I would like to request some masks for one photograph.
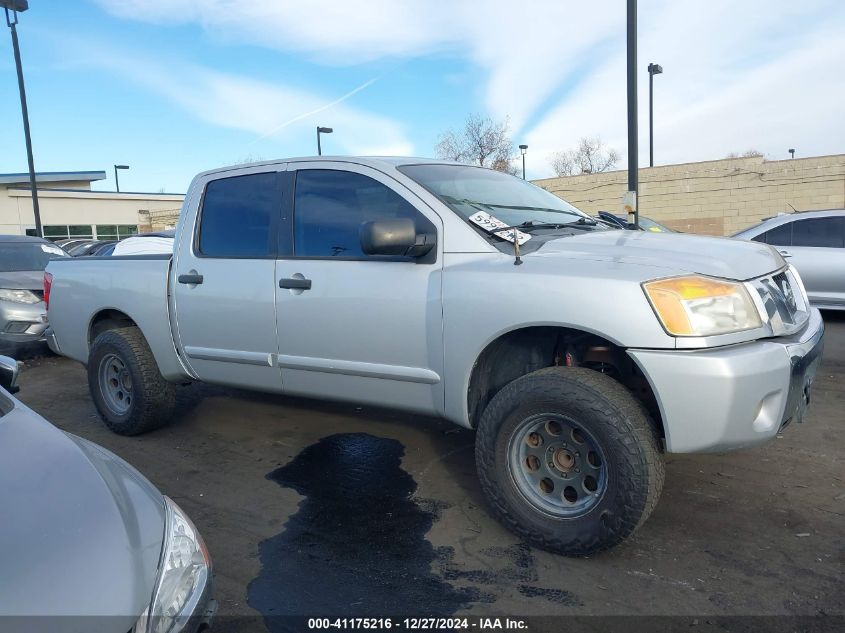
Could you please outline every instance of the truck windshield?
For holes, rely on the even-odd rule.
[[[522,179],[496,171],[473,166],[434,164],[402,165],[399,170],[425,188],[466,220],[481,210],[508,226],[553,225],[581,224],[596,225],[594,220],[570,204],[545,190]]]
[[[61,248],[50,243],[36,242],[0,242],[0,272],[29,271],[43,271],[51,258],[68,256]]]

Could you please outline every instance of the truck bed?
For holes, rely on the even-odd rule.
[[[46,272],[53,275],[48,312],[48,318],[56,346],[61,354],[83,363],[87,362],[90,344],[97,334],[97,324],[105,320],[118,321],[139,326],[147,339],[163,375],[172,379],[185,375],[185,371],[176,353],[171,333],[168,300],[168,283],[172,254],[154,254],[107,257],[87,257],[54,259],[47,265]]]

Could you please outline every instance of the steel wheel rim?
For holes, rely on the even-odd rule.
[[[607,488],[608,476],[605,455],[600,445],[592,434],[576,421],[564,415],[545,413],[531,416],[523,421],[511,436],[508,448],[509,467],[514,484],[521,495],[535,508],[548,515],[558,518],[576,518],[587,514],[599,504]]]
[[[130,409],[134,400],[131,375],[125,363],[117,354],[108,353],[101,359],[98,371],[100,390],[106,404],[112,411],[119,415],[125,415]]]

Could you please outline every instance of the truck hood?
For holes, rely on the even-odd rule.
[[[0,405],[7,413],[0,418],[0,506],[4,517],[0,523],[0,559],[4,571],[0,575],[0,616],[85,616],[47,619],[50,631],[129,631],[152,597],[164,535],[166,510],[163,497],[142,475],[115,455],[90,442],[61,431],[0,389]],[[35,626],[29,617],[16,620],[26,626]]]
[[[672,233],[662,233],[643,231],[609,230],[584,233],[547,241],[536,251],[525,257],[561,257],[587,259],[660,268],[665,272],[657,272],[655,276],[694,273],[723,278],[739,280],[751,279],[779,269],[785,265],[785,261],[775,249],[765,244],[725,238]]]

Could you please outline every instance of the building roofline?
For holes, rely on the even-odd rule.
[[[69,171],[47,172],[35,172],[36,183],[43,182],[75,182],[84,181],[89,182],[107,179],[105,170],[90,170],[88,171]],[[29,172],[22,172],[20,173],[0,173],[0,184],[12,184],[25,183],[29,182]]]

